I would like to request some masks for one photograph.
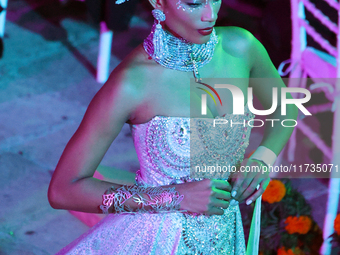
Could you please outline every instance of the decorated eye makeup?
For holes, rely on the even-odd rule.
[[[177,8],[178,9],[182,9],[183,11],[187,11],[192,12],[199,7],[203,5],[204,2],[192,1],[192,2],[189,0],[183,0],[186,2],[182,2],[182,0],[178,0],[177,4],[176,2]]]
[[[178,0],[177,4],[176,2],[177,8],[178,9],[182,9],[183,11],[187,11],[192,12],[206,5],[207,5],[209,0],[201,1],[196,1],[184,0],[182,3],[182,0]],[[222,0],[212,0],[213,5],[214,5],[220,2]],[[187,2],[184,2],[185,1]]]

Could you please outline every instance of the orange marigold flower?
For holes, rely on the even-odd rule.
[[[290,234],[296,233],[303,234],[307,234],[310,229],[312,225],[312,220],[307,216],[302,216],[298,217],[294,216],[290,216],[286,218],[285,223],[287,224],[285,227],[286,231]]]
[[[284,196],[285,196],[286,192],[286,188],[284,184],[281,181],[277,180],[271,180],[268,185],[265,191],[262,195],[262,200],[267,202],[271,204],[277,202],[281,201]]]
[[[304,253],[298,248],[288,249],[288,250],[284,247],[282,247],[278,249],[277,254],[278,255],[304,255]]]
[[[293,251],[290,249],[287,250],[285,247],[282,247],[278,249],[277,254],[278,255],[294,255]]]
[[[334,222],[334,230],[338,233],[336,234],[340,235],[340,214],[338,214],[335,219]]]
[[[284,247],[280,247],[277,252],[277,255],[287,255],[286,249]]]

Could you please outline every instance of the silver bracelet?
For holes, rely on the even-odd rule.
[[[271,150],[263,146],[259,146],[249,159],[257,160],[263,162],[267,167],[269,166],[273,166],[277,158],[276,154]]]
[[[183,200],[184,196],[179,194],[175,189],[175,187],[170,188],[156,187],[146,187],[135,185],[130,186],[125,185],[118,188],[112,187],[108,189],[102,197],[103,199],[102,204],[100,207],[104,214],[108,214],[108,211],[111,206],[113,206],[113,213],[132,212],[144,212],[153,213],[166,212],[179,211],[180,207],[180,202]],[[139,208],[134,209],[124,204],[126,200],[132,197],[134,201],[139,205]],[[149,209],[144,207],[149,206]]]

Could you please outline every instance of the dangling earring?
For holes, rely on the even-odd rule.
[[[166,37],[165,32],[162,28],[162,25],[159,23],[165,21],[166,17],[163,11],[162,11],[158,9],[154,9],[152,12],[153,16],[158,23],[155,26],[155,27],[153,35],[153,43],[154,49],[153,58],[159,59],[163,59],[168,53],[167,45],[165,41]]]

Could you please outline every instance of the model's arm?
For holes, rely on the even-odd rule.
[[[107,150],[120,131],[125,122],[129,119],[131,113],[141,104],[140,94],[131,84],[124,82],[120,82],[119,76],[112,73],[108,81],[92,100],[78,129],[68,143],[60,159],[53,175],[49,188],[48,197],[50,203],[53,208],[95,213],[101,213],[102,211],[99,206],[103,204],[103,194],[108,190],[112,197],[113,203],[122,201],[121,196],[118,200],[114,190],[121,188],[120,184],[99,180],[93,177],[94,173]],[[159,190],[166,191],[158,195],[150,188],[143,190],[137,194],[124,201],[123,205],[134,211],[141,208],[140,203],[135,202],[135,198],[142,198],[147,200],[158,199],[162,205],[175,200],[179,195],[184,197],[178,209],[196,213],[215,214],[224,214],[222,209],[229,206],[230,193],[231,187],[226,181],[216,180],[202,180],[204,181],[176,185],[162,186]],[[121,189],[130,190],[140,187],[125,187]],[[112,204],[106,211],[114,212]],[[153,210],[152,206],[146,206],[144,210]],[[116,180],[117,176],[113,176],[111,180]],[[175,195],[170,200],[168,195]]]
[[[295,120],[297,119],[298,108],[292,104],[288,104],[286,107],[286,115],[281,115],[281,89],[286,87],[275,67],[272,63],[264,47],[257,39],[253,38],[252,49],[251,47],[252,61],[252,67],[250,73],[250,85],[253,89],[255,95],[261,103],[264,109],[270,109],[272,105],[272,92],[274,88],[277,88],[278,94],[278,104],[275,112],[268,116],[264,116],[268,119],[276,119],[280,120],[273,123],[266,121],[264,136],[260,145],[270,149],[278,156],[281,151],[287,142],[293,131],[294,127],[284,127],[286,126],[294,126],[294,122],[287,122],[285,126],[281,125],[281,121],[288,119]],[[285,98],[292,99],[291,94],[287,93]]]
[[[122,85],[117,76],[115,83],[110,79],[95,96],[91,102],[79,127],[67,145],[59,161],[52,178],[49,189],[48,196],[51,206],[56,208],[98,213],[100,211],[98,206],[102,203],[102,195],[106,190],[112,186],[121,186],[93,178],[93,175],[99,164],[112,142],[117,136],[125,122],[127,121],[134,106],[131,102],[137,102],[139,98],[134,98],[133,90],[129,84]]]
[[[135,183],[135,178],[136,174],[128,171],[119,169],[112,167],[101,165],[99,165],[96,171],[104,177],[102,178],[106,181],[119,184],[128,185],[134,185]]]
[[[286,127],[280,124],[282,120],[289,119],[296,120],[298,109],[295,105],[287,105],[286,115],[281,115],[281,89],[286,87],[273,64],[272,63],[263,45],[254,37],[250,34],[247,34],[248,38],[249,47],[250,79],[249,86],[252,87],[254,95],[259,99],[264,109],[270,109],[272,105],[272,94],[273,88],[277,88],[278,94],[278,104],[275,112],[268,116],[266,116],[266,119],[275,119],[275,122],[270,122],[266,121],[264,136],[260,145],[268,154],[262,154],[261,156],[264,161],[269,154],[273,156],[278,155],[284,147],[293,131],[294,127]],[[240,173],[235,176],[233,190],[237,192],[235,198],[240,201],[247,199],[247,204],[249,204],[257,199],[264,191],[269,182],[269,174],[261,172],[262,173]],[[246,159],[243,163],[243,165],[262,167],[264,166],[261,161],[255,160],[250,160]],[[287,122],[287,125],[294,126],[295,122]],[[286,98],[292,98],[290,94],[286,94]],[[260,189],[254,193],[258,185],[260,185]]]

